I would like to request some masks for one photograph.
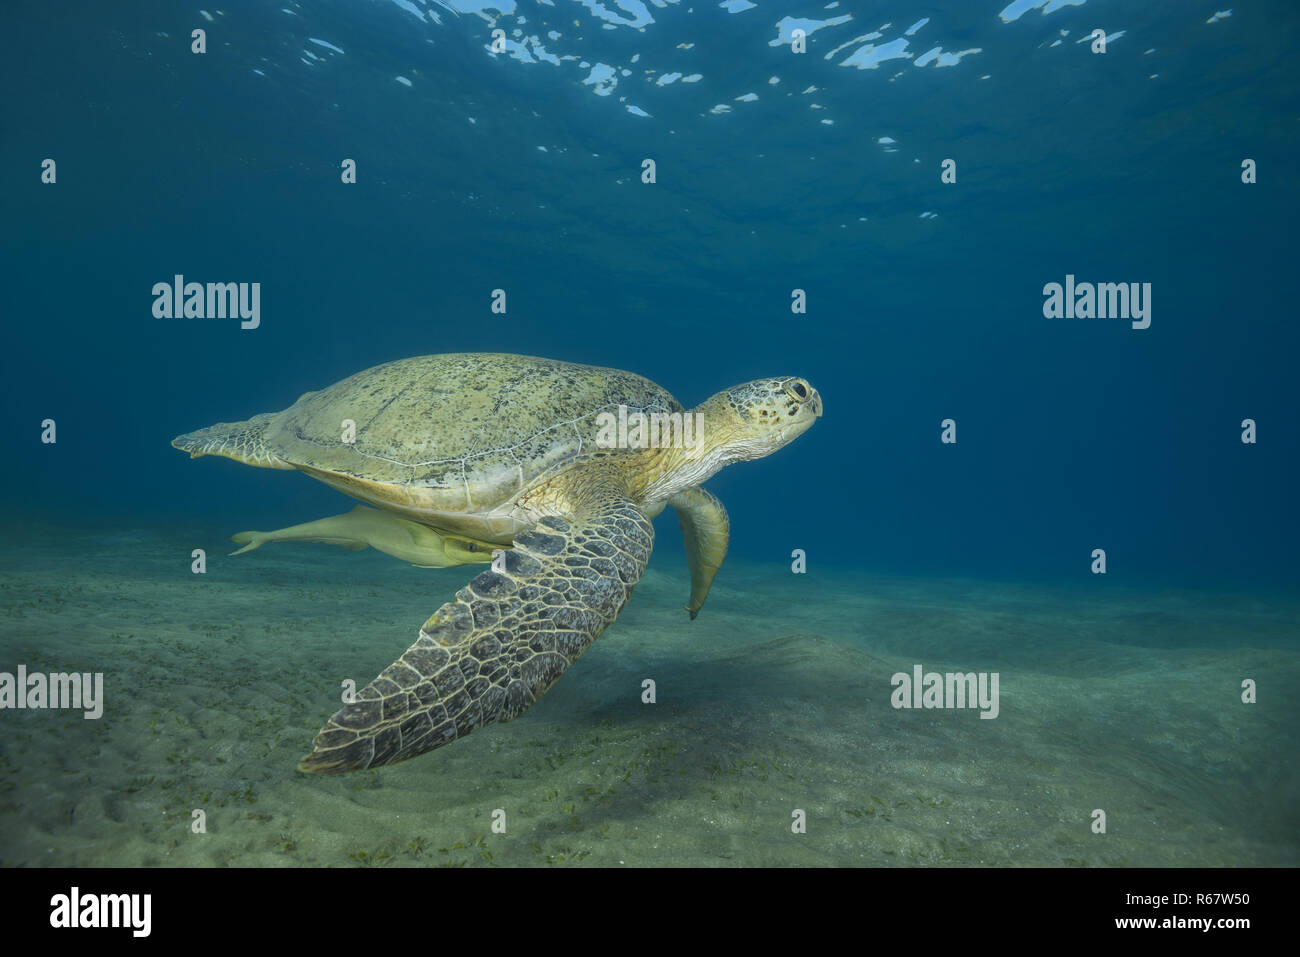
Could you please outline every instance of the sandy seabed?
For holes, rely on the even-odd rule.
[[[0,865],[520,866],[804,865],[1295,866],[1300,863],[1300,697],[1300,599],[1262,594],[1124,590],[1091,580],[1072,586],[882,576],[842,569],[794,576],[786,563],[727,562],[702,614],[692,623],[683,610],[689,576],[671,555],[654,561],[624,614],[536,706],[513,723],[491,726],[404,764],[338,777],[305,776],[295,765],[338,702],[345,677],[363,686],[411,643],[420,624],[478,569],[417,570],[380,554],[284,543],[230,559],[218,531],[144,528],[100,534],[23,523],[7,527],[0,564],[0,672],[103,672],[106,710],[98,721],[60,710],[0,710]],[[1001,709],[993,721],[972,710],[892,708],[891,676],[920,664],[928,672],[998,672]],[[210,549],[206,575],[189,571],[193,547]],[[1259,704],[1241,703],[1244,679],[1257,682]],[[644,680],[654,680],[657,702],[642,703]],[[193,811],[202,810],[207,832],[193,833]],[[797,811],[806,815],[806,833],[791,830]],[[1092,829],[1097,809],[1105,813],[1105,834]]]

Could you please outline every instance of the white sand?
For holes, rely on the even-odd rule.
[[[342,677],[364,685],[408,646],[421,622],[477,570],[415,570],[380,554],[284,543],[228,560],[217,532],[143,529],[94,535],[23,524],[9,528],[0,562],[0,671],[103,671],[107,702],[102,720],[56,711],[0,711],[0,865],[483,865],[1281,865],[1300,865],[1297,768],[1300,603],[1264,596],[1126,593],[1085,581],[1073,592],[1038,585],[891,579],[843,570],[794,577],[785,566],[729,562],[698,620],[686,619],[686,568],[657,559],[622,617],[529,713],[401,765],[335,778],[302,775],[294,766],[337,703]],[[999,672],[1002,713],[991,721],[972,711],[892,709],[890,675],[919,663],[927,670]],[[208,575],[189,574],[189,551],[198,544],[210,548]],[[1240,704],[1241,679],[1259,681],[1260,704]],[[640,703],[644,678],[657,682],[658,704]],[[795,808],[807,812],[807,834],[790,833]],[[1090,832],[1093,809],[1107,813],[1106,834]],[[193,810],[206,812],[206,834],[191,833]],[[506,834],[492,833],[493,810],[505,811]]]

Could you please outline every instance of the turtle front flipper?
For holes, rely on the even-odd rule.
[[[653,526],[645,514],[619,491],[605,485],[584,490],[580,508],[565,519],[550,516],[515,537],[513,548],[504,554],[505,571],[483,571],[426,621],[415,644],[329,719],[315,739],[313,752],[298,763],[301,770],[316,773],[338,773],[396,763],[446,744],[489,723],[510,721],[531,706],[616,618],[642,575],[653,546]]]
[[[715,576],[725,557],[729,543],[729,518],[724,506],[714,495],[701,487],[692,487],[674,495],[667,501],[676,510],[683,535],[686,554],[691,576],[691,596],[686,608],[692,620],[696,617],[706,598]]]

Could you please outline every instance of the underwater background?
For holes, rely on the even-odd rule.
[[[0,43],[0,238],[5,262],[0,672],[104,672],[105,714],[0,710],[0,864],[457,865],[1297,865],[1300,602],[1295,275],[1300,74],[1289,60],[1300,9],[1294,4],[1016,0],[875,3],[401,0],[14,4]],[[369,682],[476,570],[411,568],[384,554],[287,543],[228,559],[230,534],[335,515],[354,503],[304,475],[184,456],[169,445],[178,434],[287,407],[300,395],[397,357],[461,351],[511,352],[626,369],[655,380],[690,408],[727,386],[764,376],[802,375],[822,394],[825,416],[788,449],[710,479],[733,521],[730,554],[697,621],[681,610],[690,583],[675,519],[662,515],[648,573],[621,617],[530,712],[406,763],[329,780],[294,770],[349,678]],[[1001,712],[893,708],[891,675],[925,671],[999,673]],[[154,284],[260,282],[260,321],[155,317]],[[1045,285],[1081,282],[1149,284],[1149,327],[1116,318],[1046,318]]]

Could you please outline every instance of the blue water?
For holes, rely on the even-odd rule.
[[[782,568],[803,548],[810,572],[1042,582],[1082,589],[1184,587],[1293,598],[1300,580],[1294,271],[1300,78],[1291,49],[1300,10],[1293,2],[1215,4],[967,0],[817,3],[608,3],[324,2],[21,4],[8,11],[0,49],[0,239],[5,264],[1,494],[10,518],[55,526],[267,529],[342,511],[352,503],[306,476],[181,455],[168,442],[183,432],[272,410],[367,367],[405,356],[462,351],[514,352],[627,369],[659,382],[689,408],[726,386],[763,376],[802,375],[822,393],[825,417],[789,448],[709,481],[732,515],[731,561]],[[197,282],[260,282],[260,327],[244,330],[237,319],[155,318],[153,286],[178,274]],[[1149,328],[1121,319],[1045,318],[1044,285],[1076,281],[1151,284]],[[792,53],[788,17],[810,20],[807,53]],[[663,520],[656,552],[681,561],[674,523]],[[1085,38],[1098,26],[1110,35],[1103,54]],[[206,53],[190,52],[193,29],[206,29]],[[356,161],[356,184],[340,182],[343,160]],[[488,49],[497,26],[509,41],[505,54]],[[940,441],[944,419],[956,421],[956,444]],[[807,313],[791,312],[793,290],[806,291]],[[45,158],[56,160],[57,182],[40,181]],[[44,419],[56,421],[57,443],[41,442]],[[507,292],[506,314],[490,311],[496,288]],[[1093,574],[1094,548],[1106,551],[1106,575]],[[1256,442],[1242,443],[1243,419],[1256,422]],[[644,159],[655,161],[656,182],[641,182]]]
[[[1060,577],[1088,574],[1092,548],[1107,549],[1109,575],[1130,580],[1298,581],[1294,359],[1300,339],[1288,308],[1298,190],[1289,172],[1298,81],[1284,50],[1293,4],[1250,3],[1211,25],[1199,7],[1092,3],[1001,21],[996,1],[892,8],[762,6],[734,14],[710,5],[630,6],[655,22],[607,30],[581,5],[525,7],[497,18],[556,53],[633,70],[608,96],[596,96],[577,61],[527,63],[486,52],[490,23],[433,6],[439,25],[390,3],[230,4],[209,23],[194,6],[24,8],[5,42],[4,204],[6,208],[5,500],[26,515],[247,518],[333,502],[328,491],[223,464],[191,463],[167,445],[179,432],[288,405],[300,394],[391,358],[437,352],[511,351],[626,368],[659,381],[689,407],[730,383],[772,374],[806,376],[825,397],[824,421],[775,459],[718,475],[713,484],[737,516],[734,554],[777,561],[799,546],[819,560],[885,569]],[[228,320],[154,319],[151,287],[178,272],[195,281],[261,282],[262,326],[249,331]],[[1042,286],[1078,280],[1152,283],[1152,324],[1043,318]],[[882,45],[925,16],[907,51],[981,49],[950,68],[896,59],[859,71],[825,52],[890,20]],[[808,54],[769,45],[783,15],[853,20],[812,32]],[[1075,41],[1098,23],[1124,34],[1099,55]],[[700,81],[657,86],[642,71],[702,73]],[[190,54],[188,32],[208,28],[208,53]],[[41,445],[41,420],[56,419],[58,445]],[[40,160],[57,160],[57,185],[40,183]],[[957,445],[940,444],[940,420],[957,421]],[[358,183],[340,184],[342,159],[358,161]],[[1257,161],[1259,183],[1241,184],[1241,159]],[[507,315],[489,312],[493,288],[507,290]],[[1258,422],[1258,444],[1241,444],[1242,418]],[[808,314],[791,314],[792,289],[807,290]],[[939,182],[943,159],[957,159],[957,184]],[[657,161],[657,183],[639,182],[644,157]]]

